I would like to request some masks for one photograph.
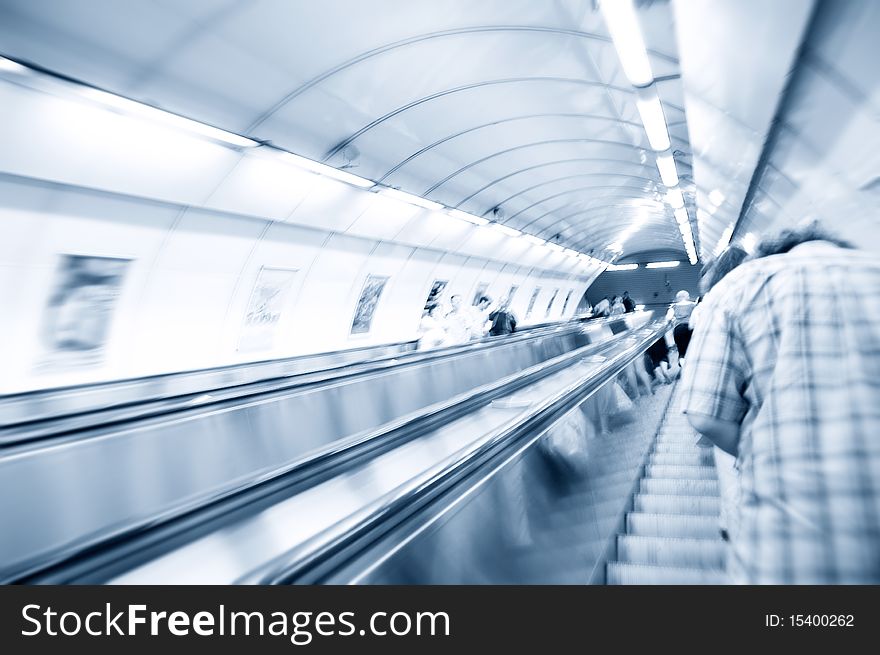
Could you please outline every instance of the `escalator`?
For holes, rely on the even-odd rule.
[[[726,545],[719,532],[720,504],[718,482],[711,449],[697,446],[697,436],[677,407],[677,399],[675,395],[652,448],[633,503],[633,511],[626,513],[626,530],[617,537],[617,559],[607,565],[607,584],[723,584],[725,580],[723,571]]]
[[[621,410],[617,375],[640,362],[645,349],[667,329],[664,321],[635,326],[593,343],[584,343],[510,374],[474,385],[460,381],[459,393],[369,429],[338,438],[269,469],[250,466],[259,473],[237,478],[221,490],[153,504],[149,515],[79,529],[78,538],[54,543],[3,569],[7,583],[250,583],[273,584],[460,583],[669,584],[718,581],[722,545],[717,537],[717,498],[712,498],[713,470],[669,409],[672,387],[664,386]],[[487,361],[471,352],[470,357],[452,356],[464,381]],[[190,472],[194,480],[205,474],[207,464],[222,470],[223,457],[205,452],[200,468]],[[289,390],[244,402],[272,406],[298,394]],[[61,438],[21,445],[49,453],[66,442]],[[106,426],[86,441],[113,443],[114,428]],[[392,386],[380,389],[376,377],[365,378],[382,395],[393,389],[393,372],[382,372]],[[211,424],[218,409],[186,410]],[[137,433],[168,421],[137,421]],[[524,338],[509,354],[533,348]],[[14,460],[14,449],[5,449],[0,464]],[[583,448],[565,451],[574,434]],[[241,398],[220,411],[240,411]],[[0,549],[16,551],[9,535]],[[124,497],[110,495],[116,505],[127,507]],[[132,493],[131,486],[116,482],[119,492]],[[30,541],[44,537],[37,526]],[[332,395],[337,379],[324,392]]]
[[[14,494],[27,502],[3,505],[3,524],[15,526],[0,539],[4,582],[107,581],[126,567],[187,543],[237,517],[277,505],[279,500],[327,483],[345,486],[346,472],[390,453],[399,458],[411,442],[428,443],[424,436],[469,415],[496,400],[562,371],[588,354],[597,356],[620,345],[619,325],[596,324],[554,326],[478,344],[395,357],[396,362],[382,361],[235,386],[229,396],[219,393],[193,406],[176,397],[147,397],[146,404],[164,403],[164,410],[139,413],[139,408],[125,403],[85,410],[86,402],[65,416],[46,411],[34,420],[7,427],[0,455],[0,474],[8,499]],[[306,526],[303,517],[321,515],[305,507],[298,515],[302,536],[321,530],[316,526]],[[395,469],[405,477],[412,463],[404,459],[379,475]],[[102,418],[108,411],[111,418],[83,430],[84,417]],[[628,319],[636,326],[648,319],[646,315]]]

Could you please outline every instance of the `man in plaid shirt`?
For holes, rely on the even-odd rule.
[[[880,584],[880,262],[876,256],[851,249],[811,226],[763,244],[757,256],[730,273],[705,297],[683,375],[683,410],[694,428],[737,458],[741,486],[738,532],[731,536],[730,576],[733,582],[753,584]]]

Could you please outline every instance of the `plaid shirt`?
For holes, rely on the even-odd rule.
[[[839,248],[825,241],[803,243],[787,253],[747,262],[724,278],[705,298],[683,372],[682,411],[741,423],[737,461],[741,486],[738,533],[732,538],[731,575],[734,581],[755,584],[801,584],[880,583],[880,263],[875,255]]]

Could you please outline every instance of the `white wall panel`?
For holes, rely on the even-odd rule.
[[[389,240],[394,238],[406,224],[413,220],[423,220],[428,211],[393,198],[377,193],[373,193],[365,210],[346,231],[349,234],[379,240]]]
[[[143,119],[123,115],[94,103],[25,89],[0,80],[0,104],[4,109],[4,120],[0,122],[0,170],[25,176],[186,204],[201,204],[237,162],[240,154],[236,151],[200,137]]]
[[[360,190],[327,177],[320,177],[302,202],[286,220],[289,222],[330,231],[345,232],[365,209],[373,198],[373,194]]]
[[[359,343],[350,341],[349,333],[357,298],[364,281],[364,266],[374,246],[372,242],[343,235],[334,234],[327,240],[307,273],[303,288],[294,309],[294,326],[291,337],[296,353],[319,352],[349,347],[357,347]]]
[[[304,170],[282,159],[276,151],[264,152],[259,149],[248,151],[235,168],[205,203],[206,207],[227,211],[279,220],[283,220],[290,216],[299,204],[320,179],[316,174]]]

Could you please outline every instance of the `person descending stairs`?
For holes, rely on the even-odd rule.
[[[725,584],[724,561],[726,546],[719,529],[720,502],[718,484],[711,449],[696,446],[697,436],[679,409],[679,395],[676,389],[650,454],[630,511],[626,514],[625,533],[617,535],[617,560],[606,565],[606,583],[614,585],[663,584]]]

